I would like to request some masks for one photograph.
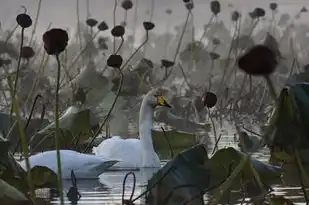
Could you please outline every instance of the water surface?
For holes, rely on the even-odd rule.
[[[82,196],[78,204],[102,205],[105,204],[121,204],[123,180],[128,171],[110,171],[102,174],[99,180],[78,180],[78,189]],[[300,187],[293,187],[273,186],[274,194],[279,195],[285,195],[289,199],[295,202],[295,204],[305,204],[302,193]],[[147,180],[151,178],[152,174],[156,172],[159,169],[143,169],[139,171],[133,171],[136,175],[137,182],[133,199],[134,198],[140,195],[145,189],[147,184]],[[222,137],[218,148],[231,147],[238,148],[233,141],[233,137],[228,137]],[[268,149],[262,149],[260,152],[253,154],[253,157],[261,161],[266,162],[268,161],[269,155]],[[128,199],[130,197],[133,184],[132,177],[129,175],[126,185],[125,199]],[[66,180],[64,184],[66,192],[72,184],[70,180]],[[135,201],[135,204],[145,204],[145,200],[143,196],[140,200]],[[53,204],[59,204],[59,199],[55,197],[52,201]],[[167,160],[162,160],[162,165],[163,167]],[[66,204],[70,204],[66,197],[65,202]],[[209,147],[209,154],[212,150],[212,147]]]

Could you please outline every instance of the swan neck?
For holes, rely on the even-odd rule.
[[[152,107],[145,102],[142,102],[142,103],[139,116],[139,133],[140,139],[142,143],[143,148],[149,152],[149,151],[153,150],[152,136],[151,132],[153,123],[153,107]]]

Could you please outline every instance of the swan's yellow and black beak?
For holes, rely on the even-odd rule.
[[[171,108],[171,105],[167,103],[167,102],[163,96],[164,95],[158,95],[157,98],[157,103],[159,106],[163,106],[166,107]]]

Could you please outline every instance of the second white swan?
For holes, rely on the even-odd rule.
[[[113,167],[130,168],[149,168],[160,167],[160,160],[154,149],[152,141],[152,136],[151,131],[153,123],[153,114],[155,106],[160,106],[171,107],[166,101],[160,91],[155,88],[147,93],[142,102],[139,115],[139,139],[123,139],[119,136],[113,136],[113,137],[103,141],[99,146],[93,148],[93,153],[98,156],[111,160],[115,160],[120,161]]]

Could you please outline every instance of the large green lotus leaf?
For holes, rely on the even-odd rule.
[[[90,117],[91,113],[90,109],[85,109],[75,106],[71,106],[67,108],[67,109],[59,119],[59,128],[63,130],[68,131],[74,136],[80,133],[89,132],[90,128],[91,130],[91,126]],[[55,122],[53,122],[38,132],[38,134],[41,134],[49,132],[55,129]]]
[[[246,154],[235,149],[231,147],[227,148],[221,149],[214,154],[211,159],[206,162],[206,167],[211,170],[212,175],[211,179],[213,182],[213,184],[216,184],[220,181],[225,177],[229,175],[230,171],[235,169],[235,168],[246,155]],[[266,183],[266,182],[271,181],[280,177],[282,173],[280,168],[272,165],[266,164],[255,159],[251,158],[250,162],[256,170],[261,178],[262,181]],[[250,165],[246,165],[243,170],[242,169],[245,178],[248,177],[248,179],[253,175],[249,166]]]
[[[165,131],[167,138],[167,139],[165,137],[163,131],[152,130],[152,136],[154,147],[158,152],[165,155],[165,154],[161,152],[168,152],[169,148],[168,142],[166,141],[168,140],[174,152],[174,154],[178,154],[182,151],[186,149],[195,145],[196,143],[196,138],[194,134],[190,134],[181,132],[176,131],[178,130],[171,129],[173,130],[169,130]]]
[[[260,187],[256,183],[254,179],[255,177],[254,169],[259,177],[259,180],[261,180],[262,188],[266,189],[265,185],[269,185],[273,183],[277,183],[280,179],[282,172],[280,168],[275,166],[264,163],[249,157],[247,161],[239,168],[240,165],[243,161],[248,155],[232,148],[230,147],[225,149],[221,149],[215,153],[211,159],[206,162],[205,166],[210,172],[211,177],[210,180],[210,187],[213,187],[224,182],[221,186],[211,191],[210,194],[214,199],[221,195],[223,196],[222,200],[227,200],[226,196],[230,192],[226,190],[238,190],[241,188],[241,183],[245,184],[247,196],[249,197],[257,194],[261,194]],[[232,198],[236,201],[241,195],[238,196],[236,195]],[[220,194],[222,189],[227,191],[226,193]],[[233,179],[228,178],[234,173]],[[230,180],[232,181],[227,182],[226,179]],[[224,201],[220,201],[221,203],[226,202]]]
[[[283,147],[289,146],[294,144],[298,138],[299,134],[299,127],[299,123],[296,117],[295,107],[293,104],[293,100],[287,88],[283,88],[281,92],[279,97],[278,104],[274,113],[270,120],[270,122],[263,137],[267,145],[272,146],[281,145],[279,146]]]
[[[154,175],[148,184],[148,188],[154,186],[154,188],[147,197],[146,201],[150,204],[181,204],[190,201],[190,204],[203,204],[203,194],[208,190],[209,190],[208,194],[215,197],[220,196],[220,188],[214,188],[223,185],[223,189],[239,189],[241,182],[241,180],[247,184],[249,188],[256,190],[257,185],[253,179],[255,175],[258,175],[263,187],[266,183],[268,185],[280,179],[281,173],[280,168],[262,163],[257,160],[252,159],[247,155],[232,148],[222,149],[216,152],[214,156],[210,159],[208,158],[204,145],[198,145],[181,153],[170,161]],[[233,178],[228,181],[226,180],[233,171]],[[226,194],[223,192],[223,200]],[[243,161],[246,158],[251,160]],[[242,197],[240,194],[237,198]]]
[[[30,170],[33,182],[35,189],[42,188],[56,188],[57,186],[57,174],[55,173],[50,169],[46,167],[42,166],[36,166],[32,168]]]
[[[61,131],[59,137],[60,135],[61,147],[64,148],[69,148],[66,146],[71,146],[73,141],[77,136],[79,141],[86,140],[89,138],[90,134],[89,134],[93,126],[95,126],[98,122],[96,118],[92,113],[90,109],[85,109],[80,107],[74,106],[70,106],[59,119],[59,127]],[[50,149],[48,148],[54,147],[54,142],[55,122],[53,122],[38,132],[31,140],[31,145],[33,149],[38,150],[44,150],[45,148]]]
[[[290,85],[289,88],[284,88],[281,92],[276,110],[274,114],[271,119],[270,124],[267,129],[264,138],[267,144],[271,146],[278,146],[283,148],[288,151],[294,148],[303,149],[309,149],[309,140],[308,136],[309,132],[309,91],[309,84],[305,83],[295,83],[297,84]]]
[[[10,142],[10,150],[15,150],[15,148],[20,139],[18,127],[16,123],[15,124],[15,125],[10,132],[10,130],[16,119],[16,117],[12,115],[12,125],[11,122],[11,118],[9,114],[4,113],[0,113],[0,132],[6,137],[7,137]],[[42,120],[38,118],[34,118],[32,119],[31,119],[25,133],[28,140],[36,131],[49,124],[49,122],[46,118]],[[26,125],[26,119],[22,119],[23,124]]]
[[[309,84],[305,83],[301,83],[303,84],[297,84],[291,88],[291,92],[293,95],[297,110],[300,117],[300,127],[302,128],[300,145],[302,147],[308,148],[309,144],[309,136],[308,138],[309,130]]]
[[[5,202],[14,201],[28,201],[28,198],[21,192],[14,187],[9,184],[1,179],[0,180],[0,198],[1,204],[9,204]]]
[[[5,139],[1,137],[0,138],[0,178],[4,172],[7,171],[12,176],[17,175],[22,172],[23,172],[23,170],[19,164],[17,163],[15,159],[9,151],[9,142]]]
[[[182,204],[202,192],[205,188],[209,186],[210,177],[209,172],[204,166],[204,162],[208,159],[207,153],[204,145],[198,145],[181,153],[170,161],[156,173],[153,176],[148,183],[148,188],[154,187],[146,197],[146,204],[151,204],[156,205],[163,204],[167,205],[176,204]],[[194,204],[203,204],[203,197],[201,196],[193,200]]]

